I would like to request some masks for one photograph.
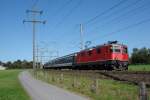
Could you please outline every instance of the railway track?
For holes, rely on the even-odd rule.
[[[82,74],[82,76],[95,77],[95,76],[101,78],[109,78],[119,81],[121,81],[134,84],[138,85],[140,82],[145,82],[145,83],[149,88],[150,86],[150,72],[146,71],[148,72],[142,71],[131,71],[133,72],[129,71],[108,71],[92,70],[60,70],[62,71],[58,70],[54,70],[52,71],[71,74],[75,74],[77,75]]]
[[[130,72],[126,71],[128,72],[98,72],[98,73],[111,78],[115,80],[122,81],[135,84],[137,85],[141,82],[145,82],[145,83],[149,88],[150,86],[150,72],[136,72],[138,71],[134,72]]]

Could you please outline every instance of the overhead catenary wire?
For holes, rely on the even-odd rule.
[[[127,26],[117,30],[113,32],[110,32],[110,33],[102,36],[102,38],[107,37],[116,33],[120,32],[121,31],[136,27],[136,26],[134,26],[134,23],[133,26],[132,25]],[[67,18],[65,17],[63,15],[62,20],[56,24],[56,27],[61,25]],[[124,9],[127,9],[128,7],[131,7],[133,5],[137,4],[139,1],[142,1],[142,0],[136,0],[132,5],[129,6],[126,6],[127,8],[124,7]],[[90,23],[96,20],[96,19],[99,18],[100,16],[96,17],[95,19],[93,19],[93,21],[91,21],[89,20],[90,22],[87,23]],[[137,26],[144,23],[147,23],[145,21],[143,23],[140,23],[140,22],[139,23],[135,23],[135,24],[137,24]],[[113,19],[113,20],[116,20],[118,18],[119,19],[123,17],[116,17],[116,19]],[[115,13],[111,13],[111,14],[114,14],[117,13],[117,11]],[[65,16],[67,16],[68,13]],[[123,14],[122,16],[126,14]],[[106,13],[103,14],[105,15]],[[67,4],[67,2],[65,4]],[[111,11],[109,11],[107,13]],[[132,12],[131,10],[130,12]],[[71,12],[72,14],[73,12]],[[69,15],[71,15],[70,13]],[[126,0],[123,0],[126,1]],[[125,3],[122,1],[122,2]],[[103,16],[103,15],[100,15]],[[134,4],[134,3],[136,3]],[[63,8],[63,6],[62,7]],[[63,20],[63,19],[65,19]],[[69,0],[68,0],[69,1]],[[71,1],[71,0],[70,1]],[[70,4],[70,3],[69,3]],[[122,4],[122,3],[121,3]],[[118,7],[118,6],[117,6]],[[60,8],[61,8],[61,7]],[[116,8],[116,7],[115,7]],[[122,9],[123,9],[123,8]],[[137,9],[138,10],[138,9]],[[118,10],[119,11],[119,10]],[[111,22],[111,21],[110,21]]]
[[[124,9],[127,9],[133,6],[134,4],[134,6],[140,2],[141,1],[143,0],[137,0],[133,2],[134,3],[129,4],[121,9],[118,10],[112,13],[107,16],[108,17],[111,15],[116,13]],[[131,10],[132,11],[127,11],[129,12],[125,13],[122,15],[118,17],[117,17],[114,19],[112,20],[115,20],[121,17],[122,17],[128,13],[139,8],[141,8],[146,5],[142,5],[144,6],[141,6]],[[90,32],[85,32],[88,33]],[[76,46],[78,45],[77,43]],[[111,22],[111,21],[110,20],[110,22]]]
[[[134,11],[138,11],[140,9],[143,11],[146,9],[146,5],[148,5],[148,4],[144,4],[141,6],[137,7],[130,10],[125,13],[121,14],[121,15],[116,17],[111,20],[106,22],[99,26],[94,28],[95,29],[102,28],[102,27],[111,23],[114,21],[116,21],[118,23],[123,20],[120,20],[125,17],[125,16],[130,14],[130,13],[135,15],[139,13],[138,12],[134,12]],[[91,31],[86,32],[89,33],[93,31]],[[105,16],[106,18],[110,16]],[[145,8],[143,10],[141,8]]]
[[[115,31],[109,33],[102,36],[100,37],[103,38],[108,37],[112,35],[117,34],[119,32],[133,28],[138,26],[142,24],[150,22],[150,18],[146,19],[145,19],[136,23],[132,24],[129,25],[119,29]],[[98,39],[99,39],[99,37],[97,38],[92,39],[89,41],[93,41],[92,42]],[[77,45],[77,44],[76,43],[76,45]]]
[[[128,0],[121,0],[121,1],[111,7],[107,9],[101,13],[95,16],[84,23],[84,24],[88,24],[95,20],[99,17],[102,16],[107,13],[118,7],[122,4]]]
[[[54,30],[56,28],[58,28],[58,26],[59,26],[71,15],[74,11],[74,10],[78,8],[82,1],[83,0],[79,0],[75,6],[71,9],[70,9],[68,13],[62,17],[62,19],[54,26]]]
[[[58,13],[59,14],[64,10],[65,10],[66,7],[73,2],[73,0],[69,0],[67,1],[57,9],[56,10],[55,12],[58,12],[53,14],[54,17],[55,15],[55,19],[57,15],[58,17]],[[56,27],[56,26],[55,24],[52,28],[51,26],[52,30],[53,31]]]
[[[133,6],[135,6],[140,2],[143,0],[137,0],[129,4],[118,10],[114,12],[113,12],[107,16],[108,17],[109,17],[113,14],[116,15],[118,13],[116,12],[121,12],[122,10],[127,9]],[[123,14],[122,15],[115,18],[108,22],[110,23],[115,20],[117,20],[123,17],[128,13],[130,13],[135,10],[139,10],[137,9],[142,8],[146,5],[141,5],[143,6],[137,7]],[[86,33],[87,33],[87,32],[86,31]],[[105,17],[105,18],[106,18],[106,17]]]
[[[134,5],[134,6],[140,2],[141,1],[143,0],[137,0],[133,2],[134,3],[129,4],[122,8],[108,15],[107,17],[111,16],[111,15],[121,11],[121,10],[130,8],[131,7]],[[117,16],[117,18],[118,18],[118,17]],[[87,32],[86,31],[86,33],[87,33]],[[76,45],[77,47],[77,44]]]
[[[37,5],[39,1],[40,0],[35,0],[35,1],[32,6],[32,9],[34,9]]]
[[[97,21],[93,24],[98,23],[104,21],[105,21],[111,17],[109,16],[113,16],[119,14],[117,13],[121,13],[131,7],[135,6],[141,1],[143,0],[137,0],[134,2],[129,4],[124,7],[119,9],[114,12],[111,13],[106,16],[104,16],[103,20],[99,21]],[[116,19],[117,19],[117,18],[116,17]],[[93,25],[92,24],[92,26],[93,26]]]
[[[74,11],[76,9],[81,5],[82,1],[83,0],[79,0],[73,8],[69,10],[69,12],[65,15],[64,15],[60,21],[56,24],[51,32],[54,31],[55,28],[59,28],[57,27],[59,26],[71,15]],[[78,24],[77,26],[76,24],[73,30],[77,29],[78,28]],[[69,41],[69,43],[70,43],[70,42]]]
[[[64,11],[64,9],[67,5],[71,4],[73,0],[69,0],[67,1],[55,11],[58,13],[54,14],[54,16],[61,12],[63,9]]]
[[[150,22],[150,17],[149,19],[145,19],[136,23],[132,24],[129,25],[119,29],[115,31],[109,33],[102,36],[100,37],[103,38],[108,37],[112,35],[117,34],[119,32],[133,28],[145,23]],[[93,41],[97,39],[98,38],[95,38],[90,41]]]

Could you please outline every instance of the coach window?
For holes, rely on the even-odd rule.
[[[88,55],[91,56],[92,55],[92,51],[88,51]]]
[[[99,48],[96,49],[96,50],[99,55],[101,53],[101,49]]]

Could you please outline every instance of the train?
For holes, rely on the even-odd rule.
[[[44,64],[43,68],[46,69],[64,69],[81,70],[128,70],[129,61],[128,48],[127,46],[123,44],[119,44],[118,41],[109,41],[106,43],[101,45],[97,45],[97,46],[85,49],[75,53],[70,54],[65,56],[59,57],[49,61],[48,62]]]

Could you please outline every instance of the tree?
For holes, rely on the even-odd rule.
[[[9,62],[4,63],[4,67],[11,68],[12,63],[10,62],[12,61],[7,61]]]
[[[0,61],[0,65],[3,65],[3,63],[4,62]]]
[[[134,47],[133,52],[130,59],[132,64],[150,64],[150,49],[148,49],[145,47],[144,47],[140,49],[135,48]]]
[[[33,65],[32,61],[22,60],[24,61],[19,60],[12,62],[9,61],[3,65],[9,69],[19,69],[32,68],[32,63]]]

